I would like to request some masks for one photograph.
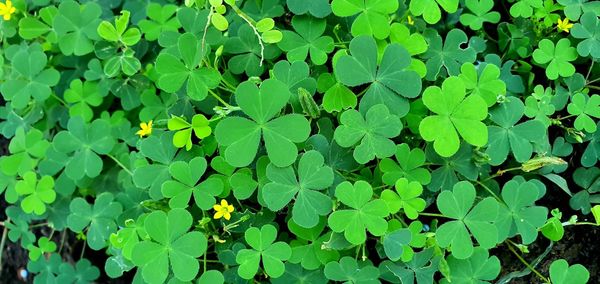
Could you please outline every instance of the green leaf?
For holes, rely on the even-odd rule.
[[[423,94],[423,101],[427,108],[436,114],[425,118],[421,122],[419,126],[419,131],[424,140],[431,142],[433,141],[435,151],[443,157],[450,157],[458,151],[460,143],[459,135],[469,144],[480,147],[485,146],[488,139],[486,124],[480,122],[487,117],[487,106],[484,100],[478,95],[472,94],[465,98],[466,93],[464,84],[460,78],[456,77],[450,77],[443,81],[442,88],[435,86],[428,87]]]
[[[400,279],[401,283],[414,283],[418,283],[433,284],[434,275],[438,270],[439,257],[432,259],[434,250],[430,248],[415,254],[413,259],[405,263],[400,262],[394,263],[384,261],[380,266],[380,270],[384,275],[383,271],[388,270],[398,279]]]
[[[347,181],[340,183],[336,188],[335,193],[336,199],[352,209],[344,209],[335,211],[329,215],[328,223],[332,231],[339,233],[343,232],[346,239],[351,243],[355,245],[363,244],[366,239],[365,229],[375,236],[381,236],[386,233],[388,225],[384,218],[388,216],[389,212],[385,201],[379,199],[371,200],[373,195],[373,191],[370,185],[364,181],[357,181],[354,185]]]
[[[399,178],[406,178],[409,182],[416,181],[423,185],[428,185],[431,181],[431,174],[427,168],[422,167],[426,161],[425,153],[421,149],[417,148],[411,150],[406,143],[396,145],[395,161],[390,158],[385,158],[380,161],[379,168],[383,173],[382,180],[386,185],[394,185]]]
[[[436,80],[443,70],[444,72],[451,76],[456,76],[460,74],[460,69],[463,64],[469,62],[473,63],[476,59],[477,53],[474,48],[469,45],[464,48],[462,46],[468,42],[468,37],[464,32],[458,29],[453,29],[448,32],[444,41],[442,41],[442,37],[434,30],[426,30],[424,35],[429,44],[429,48],[423,57],[426,61],[427,74],[426,79],[430,81]]]
[[[64,96],[65,101],[72,104],[69,108],[69,113],[71,116],[75,116],[79,115],[83,117],[84,121],[88,122],[92,120],[94,113],[91,107],[98,107],[103,101],[103,96],[100,92],[100,89],[97,83],[89,81],[82,82],[81,80],[77,79],[70,82],[70,88],[65,91]]]
[[[520,99],[512,97],[503,102],[490,110],[490,118],[496,125],[488,126],[489,144],[486,153],[490,156],[490,165],[499,165],[503,163],[511,151],[516,161],[522,163],[530,159],[533,152],[533,143],[541,143],[546,136],[546,129],[542,122],[535,120],[530,120],[517,124],[522,117],[524,112],[524,105]]]
[[[171,163],[169,167],[169,172],[173,180],[165,181],[162,185],[161,190],[163,197],[170,198],[169,203],[170,208],[187,208],[190,199],[193,193],[196,206],[204,210],[209,210],[216,202],[215,196],[220,195],[223,189],[223,184],[221,180],[216,178],[208,178],[201,182],[200,179],[205,172],[207,167],[207,161],[202,157],[196,157],[188,162],[178,161]]]
[[[0,166],[0,170],[4,175],[13,176],[17,175],[24,176],[24,174],[35,169],[38,164],[39,159],[45,157],[50,144],[47,140],[44,139],[44,134],[40,131],[32,127],[27,133],[23,128],[20,127],[16,129],[15,133],[8,146],[8,150],[11,155],[4,155],[1,159]]]
[[[396,261],[400,259],[403,253],[403,247],[409,244],[411,240],[412,236],[410,230],[406,229],[399,229],[401,230],[396,230],[385,235],[383,239],[383,244],[385,253],[387,257],[391,260]]]
[[[161,33],[169,31],[177,31],[181,25],[176,17],[173,17],[177,11],[178,6],[169,4],[162,6],[157,3],[149,3],[146,8],[146,12],[148,19],[143,19],[137,23],[143,33],[146,40],[151,41],[157,40]]]
[[[331,13],[331,8],[328,0],[287,0],[287,6],[290,11],[296,15],[300,15],[308,13],[318,18],[323,18],[327,16]]]
[[[332,169],[328,166],[324,166],[324,158],[318,151],[309,151],[302,155],[299,161],[296,175],[293,167],[278,168],[271,163],[267,168],[267,178],[272,181],[264,186],[262,190],[262,194],[263,199],[270,210],[275,211],[281,210],[294,200],[292,211],[292,220],[299,225],[306,228],[310,228],[316,226],[319,221],[319,216],[326,216],[331,210],[332,203],[330,197],[318,191],[331,186],[334,178]]]
[[[347,256],[340,259],[339,262],[332,261],[325,266],[324,272],[326,277],[331,280],[347,283],[364,284],[374,284],[381,283],[377,280],[379,275],[379,270],[368,263],[360,267],[359,266],[356,260]]]
[[[409,106],[407,98],[415,98],[421,93],[421,81],[419,75],[414,71],[408,69],[411,63],[410,55],[406,49],[399,44],[391,44],[386,46],[379,68],[377,62],[377,46],[374,38],[367,36],[360,36],[353,39],[350,43],[350,51],[352,55],[342,55],[334,66],[335,75],[345,86],[354,87],[369,84],[367,91],[361,100],[360,109],[362,113],[366,113],[371,107],[377,104],[385,104],[396,115],[403,117],[408,112]]]
[[[458,259],[466,259],[472,256],[474,252],[473,244],[470,234],[474,237],[482,248],[489,249],[494,247],[498,242],[498,231],[492,222],[498,217],[498,203],[493,197],[488,197],[480,201],[474,206],[476,191],[472,184],[466,181],[462,181],[454,185],[453,191],[444,191],[439,194],[437,198],[437,207],[443,215],[456,220],[443,223],[436,231],[436,240],[440,247],[446,248],[451,245],[452,251],[452,256]]]
[[[110,234],[117,231],[117,226],[115,222],[116,217],[122,213],[122,205],[118,202],[114,201],[114,196],[110,193],[106,192],[96,196],[95,201],[93,206],[80,197],[74,198],[71,202],[69,207],[71,212],[67,218],[67,226],[73,231],[78,233],[83,232],[86,227],[87,244],[94,250],[99,250],[106,247]]]
[[[409,219],[414,220],[418,217],[418,213],[424,211],[426,204],[425,200],[418,197],[422,195],[423,189],[420,183],[415,181],[410,182],[405,178],[401,178],[396,181],[395,186],[396,192],[389,190],[384,190],[381,194],[381,199],[387,203],[390,214],[395,214],[401,209],[403,209],[404,213]]]
[[[551,122],[549,117],[556,111],[555,107],[553,103],[554,96],[552,94],[553,91],[552,88],[545,88],[541,85],[534,86],[534,93],[527,97],[525,101],[525,110],[524,112],[527,117],[534,118],[542,122],[546,127],[550,126]]]
[[[160,211],[154,211],[148,215],[144,222],[144,226],[150,238],[139,243],[133,248],[132,257],[134,264],[140,268],[143,279],[149,283],[163,283],[171,271],[177,280],[182,281],[190,281],[195,278],[199,270],[199,263],[196,259],[205,253],[207,248],[207,240],[203,233],[196,231],[189,232],[193,222],[193,218],[189,212],[183,209],[172,209],[167,213]]]
[[[157,86],[167,92],[174,93],[179,91],[187,81],[186,93],[192,100],[201,101],[205,99],[209,90],[216,88],[219,84],[221,77],[218,71],[209,67],[201,67],[201,61],[203,57],[200,41],[192,33],[185,33],[177,39],[178,57],[171,53],[164,51],[160,53],[156,60],[156,70],[159,75]]]
[[[597,130],[596,123],[591,117],[600,118],[600,95],[592,95],[591,97],[585,94],[581,93],[577,93],[571,97],[571,103],[567,106],[567,110],[569,114],[577,116],[575,120],[574,125],[577,130],[585,130],[586,132],[593,133]]]
[[[563,259],[559,259],[552,262],[550,266],[550,278],[552,283],[559,284],[565,284],[569,283],[576,284],[582,284],[587,283],[590,277],[589,273],[585,267],[579,264],[577,264],[570,266],[567,261]]]
[[[192,118],[191,124],[186,121],[184,117],[172,116],[169,120],[167,126],[169,130],[176,131],[173,137],[173,145],[178,148],[182,148],[185,147],[187,151],[191,150],[193,144],[192,141],[192,131],[198,139],[204,139],[212,134],[212,130],[208,119],[204,115],[200,114],[195,114]]]
[[[538,47],[533,53],[533,58],[536,63],[541,64],[548,64],[546,70],[546,76],[551,80],[555,80],[559,77],[571,77],[575,72],[575,67],[569,62],[577,59],[577,53],[575,48],[570,46],[570,40],[567,38],[563,38],[557,42],[556,47],[550,39],[544,39],[539,42]]]
[[[348,88],[336,80],[334,76],[330,73],[323,73],[319,76],[317,84],[319,92],[324,93],[323,96],[322,106],[324,110],[330,113],[335,112],[333,111],[339,112],[343,110],[356,107],[357,103],[357,98],[355,94]]]
[[[511,6],[510,11],[510,15],[516,18],[517,17],[530,18],[533,14],[534,8],[542,8],[543,6],[543,1],[541,0],[518,0],[516,3]]]
[[[594,11],[597,15],[600,11],[600,3],[594,1],[582,0],[557,0],[558,3],[564,6],[564,10],[565,16],[570,19],[575,21],[579,19],[582,13]]]
[[[277,278],[284,274],[285,268],[283,261],[289,259],[292,253],[291,249],[287,243],[283,242],[275,242],[277,235],[277,229],[271,225],[265,225],[260,228],[251,227],[245,231],[245,239],[252,249],[243,249],[238,252],[236,256],[236,262],[240,265],[238,269],[238,275],[245,279],[252,279],[257,274],[261,260],[264,271],[270,277]]]
[[[335,140],[341,147],[351,147],[359,143],[354,150],[353,155],[356,161],[361,164],[365,164],[370,161],[376,158],[385,158],[394,154],[395,148],[394,142],[389,139],[399,135],[402,128],[402,124],[399,118],[395,115],[389,113],[388,108],[384,105],[379,104],[370,108],[364,117],[357,110],[348,110],[343,113],[340,118],[341,125],[337,127],[334,134]]]
[[[236,90],[235,97],[241,110],[252,120],[237,116],[228,117],[220,121],[215,130],[215,136],[219,144],[227,147],[224,154],[228,163],[237,167],[243,167],[251,164],[257,153],[260,141],[263,140],[270,160],[275,165],[279,167],[286,167],[293,163],[297,156],[297,146],[293,143],[299,143],[306,140],[310,132],[310,126],[306,118],[298,114],[289,114],[274,118],[287,103],[291,95],[286,86],[278,80],[267,79],[258,87],[249,81],[241,83]]]
[[[398,1],[392,0],[383,0],[379,1],[361,0],[333,0],[331,4],[331,8],[334,14],[339,17],[348,17],[358,15],[354,20],[351,29],[352,36],[357,37],[363,35],[373,36],[378,39],[384,39],[388,36],[390,31],[388,21],[390,20],[388,15],[394,13],[399,7]]]
[[[280,49],[275,45],[266,44],[261,56],[261,48],[257,38],[252,29],[247,25],[241,25],[238,29],[236,36],[230,38],[225,42],[223,51],[228,54],[232,55],[227,62],[230,72],[234,74],[240,74],[244,73],[248,76],[260,76],[266,69],[266,65],[261,63],[261,58],[265,60],[271,60],[277,58],[280,54]],[[263,5],[268,4],[268,1],[263,1]]]
[[[451,255],[447,260],[450,271],[450,277],[443,278],[440,283],[447,284],[451,283],[456,284],[485,283],[491,283],[489,282],[497,278],[500,273],[501,268],[499,259],[495,256],[488,257],[490,256],[487,250],[482,248],[476,248],[473,253],[472,256],[466,259],[458,259]]]
[[[292,19],[292,26],[296,32],[288,31],[283,31],[283,40],[277,44],[282,50],[286,52],[286,57],[290,62],[299,61],[304,61],[310,53],[311,62],[317,65],[322,65],[328,60],[328,54],[332,52],[334,48],[334,42],[332,38],[328,36],[323,36],[326,26],[326,21],[323,19],[318,19],[308,16],[294,16]]]
[[[81,259],[76,263],[74,268],[71,263],[62,263],[59,268],[60,276],[59,274],[56,280],[59,283],[88,283],[93,282],[100,277],[100,272],[98,268],[91,265],[90,261],[86,259]]]
[[[26,197],[21,202],[21,207],[25,213],[34,213],[37,215],[43,215],[46,211],[46,204],[52,203],[56,198],[56,194],[54,190],[54,179],[50,176],[44,176],[38,181],[36,173],[32,172],[28,172],[23,175],[23,180],[16,182],[15,189],[18,195]]]
[[[42,255],[46,253],[50,253],[55,252],[57,248],[56,243],[55,243],[46,237],[41,237],[38,241],[38,245],[37,247],[31,244],[27,248],[29,251],[29,259],[35,261],[39,259]]]
[[[421,1],[411,1],[409,6],[410,12],[416,16],[422,15],[425,21],[429,24],[434,24],[441,20],[441,11],[440,7],[449,13],[453,13],[457,11],[459,0],[423,0]]]
[[[489,108],[504,97],[506,93],[506,85],[500,78],[500,69],[496,66],[492,64],[488,64],[483,68],[478,69],[471,63],[466,63],[461,66],[461,73],[459,77],[462,79],[467,90],[474,94],[481,96],[486,102]]]
[[[460,22],[464,25],[469,26],[473,30],[480,30],[485,22],[494,23],[494,24],[500,22],[500,13],[496,11],[492,11],[494,4],[494,0],[466,0],[465,5],[472,13],[465,13],[461,14],[460,18]]]
[[[53,27],[58,37],[58,45],[62,53],[66,55],[72,55],[81,56],[89,53],[93,51],[94,47],[93,41],[100,39],[97,32],[97,28],[100,22],[100,18],[102,11],[100,6],[96,2],[91,2],[81,5],[71,0],[61,1],[58,7],[58,12],[53,21]]]

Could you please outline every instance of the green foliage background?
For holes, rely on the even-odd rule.
[[[527,245],[562,241],[566,225],[600,226],[600,130],[600,84],[600,1],[574,0],[187,0],[183,1],[93,0],[4,0],[0,25],[0,91],[5,104],[0,107],[0,134],[10,140],[7,154],[0,158],[0,191],[8,204],[3,229],[9,240],[28,251],[28,270],[36,283],[85,283],[120,278],[136,283],[330,283],[482,283],[511,280],[519,275],[494,254],[507,250],[543,283],[587,283],[591,276],[584,266],[561,259],[552,263],[546,276],[530,266]],[[82,258],[65,256],[65,235],[81,248]],[[215,215],[224,200],[234,207],[223,216]],[[88,259],[85,248],[100,252]]]

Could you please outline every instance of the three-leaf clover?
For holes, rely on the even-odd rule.
[[[380,199],[371,200],[373,195],[373,191],[371,185],[364,181],[357,181],[354,185],[347,181],[339,184],[336,188],[335,195],[338,200],[352,209],[344,209],[335,211],[329,215],[328,220],[329,227],[335,232],[339,233],[343,232],[346,239],[351,243],[355,245],[363,244],[366,240],[366,230],[375,236],[382,236],[387,232],[388,225],[385,219],[389,214],[388,208],[386,202]]]
[[[463,64],[469,62],[474,62],[476,58],[477,53],[473,47],[469,46],[462,48],[461,46],[469,41],[468,40],[467,35],[461,30],[457,29],[453,29],[448,32],[444,41],[443,41],[441,36],[434,30],[426,30],[424,34],[427,39],[429,44],[429,48],[423,56],[426,61],[426,68],[427,70],[426,79],[432,81],[436,80],[442,69],[443,66],[447,74],[452,76],[456,76],[460,74],[460,69]]]
[[[58,7],[58,12],[54,18],[53,27],[58,37],[58,45],[62,53],[66,55],[74,55],[79,56],[87,54],[94,50],[94,45],[93,41],[100,39],[97,32],[97,28],[100,22],[100,18],[102,11],[101,7],[96,2],[90,2],[80,5],[76,2],[71,0],[62,1]]]
[[[577,51],[579,55],[584,56],[590,56],[595,59],[600,58],[600,20],[598,19],[598,15],[594,12],[587,12],[582,15],[580,19],[580,23],[576,23],[571,30],[571,34],[574,38],[583,39],[577,46]]]
[[[570,266],[566,260],[562,259],[559,259],[552,262],[549,269],[550,277],[552,283],[557,284],[583,284],[588,283],[590,276],[589,272],[583,265],[579,264],[575,264]]]
[[[380,283],[378,279],[380,273],[376,267],[368,264],[361,267],[353,257],[345,256],[337,262],[335,261],[330,262],[325,266],[324,271],[326,277],[331,280],[345,283],[364,284],[376,284]]]
[[[495,256],[489,256],[488,250],[481,248],[476,248],[471,256],[466,259],[461,259],[451,256],[446,260],[451,273],[439,283],[451,284],[491,283],[487,281],[494,280],[500,273],[501,268],[499,259]]]
[[[467,142],[472,145],[482,147],[487,143],[488,138],[487,127],[481,121],[487,117],[487,104],[479,95],[471,94],[465,98],[466,93],[465,86],[460,78],[452,76],[446,79],[442,84],[442,88],[435,86],[430,86],[424,91],[423,98],[423,102],[427,108],[436,114],[425,118],[421,122],[419,126],[419,131],[424,140],[429,141],[433,141],[435,151],[443,157],[450,157],[458,151],[460,144],[459,134]]]
[[[451,245],[453,256],[458,259],[465,259],[471,257],[474,252],[473,243],[471,239],[471,233],[482,248],[489,249],[495,246],[498,241],[498,231],[493,223],[496,219],[498,215],[498,203],[493,197],[488,197],[480,201],[474,206],[476,191],[472,184],[467,181],[462,181],[455,184],[452,191],[443,191],[438,195],[436,204],[441,213],[445,216],[456,220],[446,222],[439,226],[436,232],[436,240],[440,247],[446,248]]]
[[[89,204],[86,200],[80,197],[74,198],[71,202],[69,207],[71,212],[67,218],[67,224],[69,228],[75,232],[82,232],[87,226],[87,242],[90,247],[95,250],[99,250],[105,247],[111,233],[117,232],[117,227],[115,221],[116,217],[120,215],[122,211],[122,205],[118,202],[114,201],[114,197],[112,193],[106,192],[96,196],[95,201],[93,206]]]
[[[38,246],[31,244],[26,248],[29,252],[28,257],[29,255],[29,259],[35,261],[39,259],[43,254],[47,253],[51,253],[55,251],[57,247],[55,243],[48,238],[46,237],[41,237],[38,241]]]
[[[395,186],[396,192],[386,189],[381,194],[381,199],[387,202],[390,214],[395,214],[401,209],[403,209],[404,213],[408,218],[413,220],[417,218],[419,213],[425,209],[426,204],[425,199],[419,198],[423,191],[422,185],[416,181],[409,182],[409,180],[405,178],[401,178],[396,181]]]
[[[494,23],[498,23],[500,20],[500,13],[496,11],[492,11],[494,4],[494,0],[466,0],[465,3],[466,7],[474,14],[468,13],[462,13],[460,17],[460,22],[464,25],[468,26],[474,30],[480,30],[485,22]]]
[[[500,70],[496,65],[490,64],[485,65],[483,68],[477,68],[471,63],[466,63],[461,66],[461,73],[459,76],[462,80],[467,90],[474,94],[481,96],[486,102],[489,108],[498,101],[500,96],[504,96],[506,93],[506,85],[500,78]]]
[[[340,120],[341,125],[337,127],[334,133],[335,140],[341,147],[351,147],[359,143],[354,150],[353,155],[356,161],[362,165],[376,158],[385,158],[394,154],[395,150],[395,143],[390,139],[399,135],[402,128],[402,124],[399,118],[395,115],[389,113],[388,108],[384,105],[380,104],[374,106],[369,109],[364,117],[357,111],[352,109],[346,111],[341,115]]]
[[[394,13],[398,9],[399,5],[398,1],[392,0],[380,0],[376,1],[366,0],[333,0],[331,4],[332,11],[336,16],[343,17],[349,17],[359,14],[354,20],[351,27],[351,32],[353,36],[357,37],[361,35],[371,35],[378,39],[384,39],[389,35],[390,29],[388,15]]]
[[[2,157],[2,161],[0,164],[0,171],[8,176],[23,175],[27,172],[32,171],[38,163],[38,160],[44,157],[50,145],[48,141],[44,139],[44,135],[40,130],[33,128],[26,132],[23,128],[19,127],[16,131],[8,146],[8,150],[11,155],[6,155]]]
[[[196,231],[188,232],[192,225],[193,221],[192,215],[184,209],[173,209],[166,213],[163,211],[154,211],[147,216],[144,222],[144,227],[150,238],[135,245],[132,252],[132,260],[136,266],[140,268],[144,280],[149,283],[163,283],[171,271],[177,280],[182,281],[190,281],[195,278],[199,270],[199,263],[196,259],[207,251],[207,240],[203,233]]]
[[[37,215],[41,215],[46,212],[46,204],[52,203],[56,198],[56,193],[54,190],[54,179],[50,176],[43,176],[39,181],[35,172],[28,172],[23,175],[23,180],[16,182],[15,189],[18,195],[26,197],[21,202],[21,207],[25,213],[34,213]]]
[[[109,153],[115,145],[115,141],[111,134],[111,126],[106,120],[98,119],[89,124],[85,123],[82,117],[76,116],[70,119],[67,127],[69,131],[61,131],[54,137],[53,144],[55,149],[60,152],[66,154],[73,153],[73,156],[66,163],[65,171],[68,177],[78,181],[85,176],[94,178],[99,175],[103,167],[103,161],[98,155],[104,155]]]
[[[409,6],[410,12],[416,16],[422,15],[424,20],[429,24],[434,24],[438,22],[441,18],[441,12],[440,5],[447,13],[453,13],[457,11],[459,2],[458,0],[422,0],[418,1],[411,1]]]
[[[283,40],[277,44],[286,54],[287,59],[291,62],[296,61],[304,61],[309,54],[312,62],[316,65],[321,65],[327,62],[328,54],[332,52],[334,48],[334,42],[332,38],[328,36],[322,36],[325,30],[327,22],[323,19],[318,19],[308,16],[294,16],[292,19],[292,26],[296,32],[288,31],[283,31]]]
[[[411,150],[407,143],[403,143],[396,146],[396,152],[395,154],[396,162],[390,158],[385,158],[380,161],[379,166],[380,170],[383,172],[382,181],[388,185],[394,185],[398,179],[405,178],[409,181],[416,181],[423,185],[429,184],[431,180],[431,174],[427,168],[422,167],[426,161],[425,153],[421,149],[417,148]]]
[[[146,8],[146,12],[148,19],[143,19],[137,23],[142,31],[146,40],[151,41],[157,40],[162,32],[169,31],[177,31],[181,25],[176,17],[173,17],[177,11],[179,7],[175,5],[170,4],[162,6],[157,3],[149,3]]]
[[[82,82],[79,78],[70,82],[70,88],[65,91],[64,96],[65,101],[71,104],[69,108],[69,114],[73,116],[81,115],[86,123],[93,119],[94,113],[91,107],[97,107],[103,102],[103,96],[97,83],[89,81]]]
[[[369,84],[368,89],[361,100],[360,106],[361,112],[365,113],[369,108],[377,104],[385,104],[395,114],[402,117],[409,111],[409,104],[407,98],[415,98],[421,93],[421,79],[415,71],[410,70],[411,58],[407,50],[401,44],[391,44],[386,46],[380,65],[377,67],[378,49],[375,39],[369,36],[354,37],[350,43],[350,51],[352,55],[341,55],[334,66],[335,74],[341,83],[347,86],[354,87]]]
[[[198,139],[203,139],[209,136],[212,132],[209,120],[202,114],[197,114],[192,117],[192,122],[190,123],[186,121],[183,117],[176,116],[172,116],[169,120],[167,126],[169,130],[177,132],[173,136],[173,145],[178,148],[182,148],[184,147],[189,151],[192,147],[192,131]]]
[[[126,10],[122,10],[120,16],[115,17],[115,25],[113,25],[107,21],[102,21],[98,26],[97,31],[100,36],[104,39],[110,42],[121,43],[126,46],[132,46],[136,44],[141,38],[141,34],[139,29],[135,28],[131,28],[127,29],[131,13]]]
[[[543,123],[538,120],[530,120],[517,124],[523,116],[524,110],[524,103],[519,99],[514,97],[510,97],[503,103],[496,106],[490,110],[490,118],[496,125],[488,126],[489,142],[486,152],[489,156],[491,165],[500,165],[505,161],[509,153],[512,152],[517,162],[524,162],[531,158],[533,151],[533,147],[532,143],[538,142],[542,142],[546,135],[546,128]]]
[[[306,228],[311,228],[318,224],[319,220],[319,216],[326,216],[331,210],[332,205],[330,197],[318,191],[328,187],[333,183],[334,177],[332,169],[324,164],[324,158],[319,152],[312,150],[303,154],[299,160],[296,174],[292,166],[281,168],[275,166],[271,164],[267,168],[266,175],[271,182],[265,185],[262,190],[262,195],[263,199],[270,210],[275,211],[280,210],[289,204],[294,199],[292,210],[292,220],[299,225]]]
[[[308,13],[318,18],[323,18],[327,16],[331,13],[331,8],[328,0],[287,0],[287,6],[289,10],[293,13],[297,15],[302,15]]]
[[[543,39],[538,43],[539,48],[533,51],[533,58],[536,63],[541,64],[548,64],[545,72],[548,79],[555,80],[559,77],[571,77],[575,72],[575,67],[569,62],[577,59],[577,50],[571,46],[569,38],[562,38],[555,45],[550,39]]]
[[[243,249],[238,252],[236,256],[236,262],[240,265],[238,269],[238,275],[245,279],[252,279],[258,271],[261,260],[264,271],[270,277],[277,278],[284,274],[285,268],[283,261],[288,260],[291,256],[292,252],[290,246],[286,243],[281,241],[275,242],[277,235],[277,230],[273,225],[267,224],[260,228],[251,227],[246,230],[244,236],[246,242],[250,245],[251,249]]]
[[[254,83],[247,81],[240,84],[236,90],[235,95],[236,100],[243,113],[247,115],[250,119],[239,116],[228,117],[219,122],[215,130],[215,136],[219,145],[226,146],[224,155],[228,163],[237,167],[243,167],[249,165],[255,159],[261,139],[263,140],[269,158],[273,164],[279,167],[287,167],[296,160],[298,150],[296,144],[304,141],[308,138],[310,131],[310,125],[306,118],[298,114],[291,114],[275,117],[287,103],[291,95],[286,85],[275,79],[266,79],[258,88]]]
[[[585,94],[581,93],[577,93],[571,97],[571,103],[567,106],[567,110],[569,114],[577,116],[575,120],[574,125],[577,130],[585,130],[586,132],[593,133],[597,130],[596,123],[591,117],[600,118],[600,95],[592,95],[591,97]]]
[[[190,33],[185,33],[178,38],[177,43],[177,56],[170,52],[164,51],[160,53],[156,60],[156,71],[159,75],[157,82],[157,86],[165,91],[173,93],[178,92],[187,80],[186,89],[186,93],[192,100],[201,101],[207,96],[209,89],[213,89],[217,87],[221,79],[219,72],[212,68],[208,67],[200,67],[204,54],[201,54],[201,44],[194,34]]]
[[[324,93],[323,95],[322,106],[324,110],[330,113],[335,111],[339,112],[345,109],[354,108],[357,104],[357,97],[350,89],[339,82],[336,79],[331,73],[322,73],[319,77],[317,83],[318,92]]]
[[[532,16],[533,14],[534,8],[542,8],[543,6],[543,0],[519,0],[511,6],[510,11],[510,15],[514,17],[519,17],[528,18]]]
[[[216,201],[214,197],[222,192],[223,184],[221,180],[217,178],[209,178],[201,182],[199,182],[207,167],[206,159],[202,157],[196,157],[188,162],[178,161],[171,163],[169,167],[169,172],[174,180],[170,180],[163,182],[161,190],[164,197],[169,198],[169,206],[172,208],[187,208],[190,199],[193,193],[196,206],[204,210],[208,210],[214,205]]]

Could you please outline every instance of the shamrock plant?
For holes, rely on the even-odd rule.
[[[0,0],[0,193],[4,199],[0,250],[4,272],[18,272],[17,278],[28,283],[332,283],[558,283],[579,284],[599,282],[594,253],[599,248],[593,237],[600,225],[600,50],[600,1],[584,0],[322,0],[48,1]]]

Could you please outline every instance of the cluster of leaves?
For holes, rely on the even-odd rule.
[[[525,274],[500,260],[521,261],[524,272],[533,268],[526,247],[537,242],[562,242],[571,225],[600,226],[600,94],[600,64],[594,64],[600,57],[600,1],[574,0],[374,0],[284,0],[88,1],[0,0],[0,90],[4,104],[0,108],[0,134],[8,140],[7,153],[0,158],[0,190],[8,205],[3,225],[7,238],[29,252],[28,270],[36,283],[84,283],[124,277],[134,283],[298,283],[383,283],[489,283],[503,275],[503,283]],[[547,275],[534,271],[542,282],[584,284],[591,278],[584,266],[561,259],[552,262]],[[83,247],[79,262],[65,253]],[[98,252],[87,260],[85,247]],[[540,204],[558,204],[550,209]]]

